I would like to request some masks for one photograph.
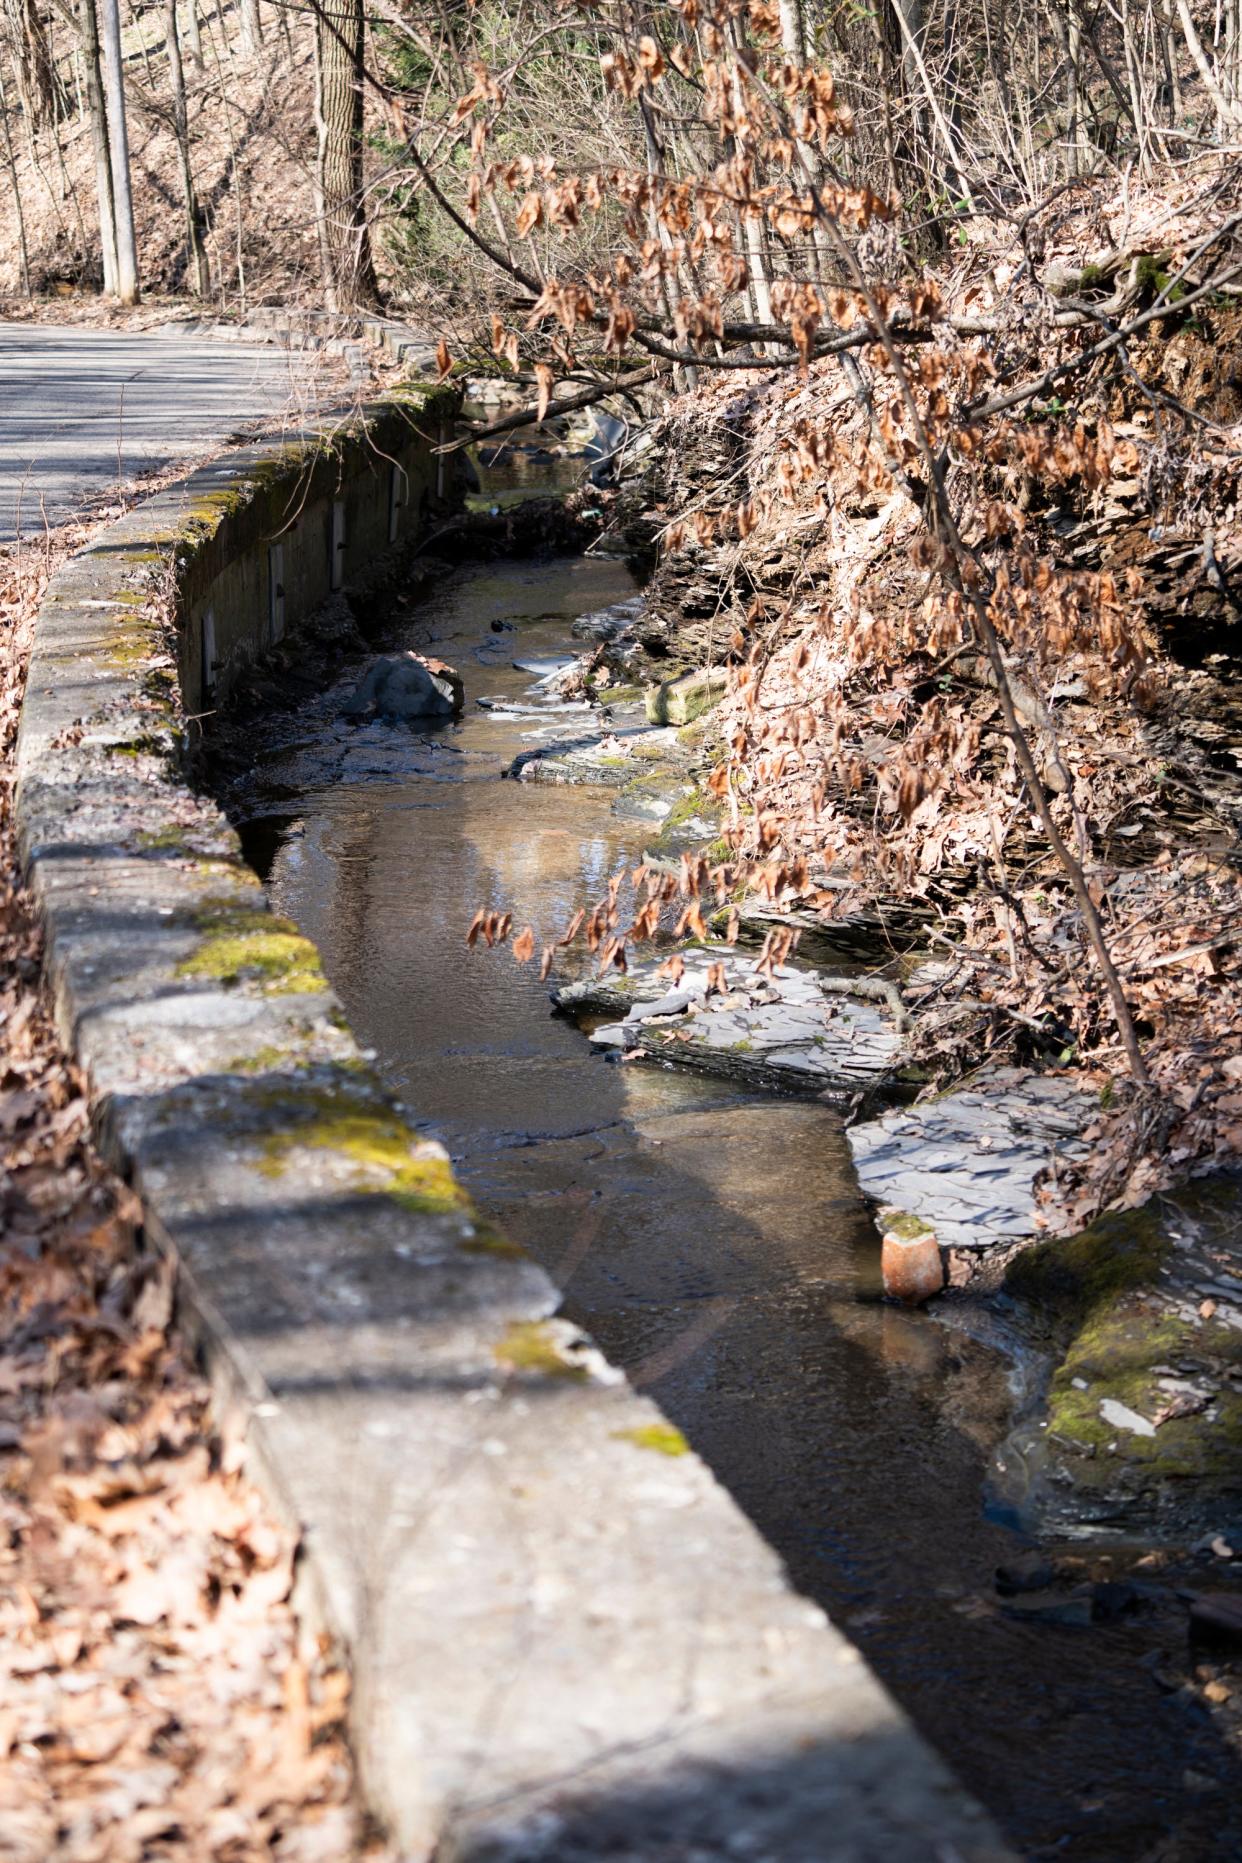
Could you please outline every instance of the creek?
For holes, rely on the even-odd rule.
[[[607,792],[503,781],[505,767],[540,734],[571,737],[582,714],[541,712],[528,697],[538,667],[574,652],[570,623],[632,593],[620,563],[583,557],[462,569],[425,599],[393,643],[423,646],[460,669],[467,693],[463,719],[434,728],[344,723],[339,708],[351,680],[303,708],[288,742],[267,749],[246,784],[242,833],[276,905],[314,938],[355,1031],[422,1128],[445,1143],[477,1203],[545,1266],[563,1292],[565,1310],[659,1404],[786,1562],[795,1585],[826,1608],[1024,1856],[1100,1859],[1237,1856],[1238,1828],[1218,1781],[1228,1771],[1209,1721],[1152,1678],[1163,1652],[1185,1637],[1184,1620],[1162,1605],[1087,1627],[1016,1618],[996,1591],[994,1573],[1032,1550],[990,1495],[989,1459],[1013,1416],[1015,1359],[987,1339],[882,1301],[875,1228],[859,1197],[839,1117],[817,1101],[752,1095],[693,1072],[604,1060],[571,1023],[553,1016],[535,963],[520,969],[506,952],[466,951],[463,934],[477,906],[501,906],[551,936],[643,847],[644,826],[614,815]]]

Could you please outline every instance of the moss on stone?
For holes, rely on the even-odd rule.
[[[1101,1405],[1109,1399],[1153,1423],[1170,1400],[1160,1381],[1169,1367],[1242,1365],[1242,1334],[1225,1325],[1195,1318],[1159,1296],[1156,1281],[1173,1247],[1155,1202],[1139,1210],[1107,1213],[1076,1237],[1044,1243],[1019,1255],[1006,1273],[1005,1290],[1029,1303],[1063,1341],[1063,1354],[1052,1376],[1046,1401],[1049,1444],[1070,1452],[1067,1467],[1077,1488],[1112,1492],[1121,1480],[1130,1488],[1150,1489],[1169,1482],[1237,1482],[1242,1464],[1242,1393],[1223,1388],[1202,1410],[1162,1420],[1151,1435],[1121,1428],[1101,1415]]]
[[[115,741],[102,746],[109,755],[136,758],[142,756],[158,756],[165,757],[171,754],[175,746],[172,733],[164,735],[154,732],[140,734],[126,741]]]
[[[156,643],[152,638],[130,637],[111,641],[103,657],[110,667],[121,672],[131,672],[145,667],[155,650]]]
[[[1086,1485],[1106,1485],[1115,1480],[1118,1457],[1153,1481],[1201,1479],[1242,1480],[1242,1393],[1223,1389],[1204,1410],[1161,1422],[1152,1436],[1120,1429],[1101,1415],[1101,1403],[1109,1398],[1153,1422],[1169,1399],[1159,1382],[1163,1365],[1195,1362],[1205,1353],[1205,1334],[1191,1322],[1128,1304],[1098,1317],[1079,1334],[1054,1376],[1048,1398],[1048,1428],[1061,1443],[1097,1460],[1093,1466],[1075,1469],[1075,1478]],[[1232,1329],[1220,1328],[1225,1337],[1212,1340],[1210,1355],[1242,1363],[1242,1346]]]
[[[627,1441],[641,1449],[675,1458],[689,1454],[689,1444],[681,1431],[666,1422],[613,1431],[614,1439]]]
[[[248,1076],[272,1073],[303,1065],[292,1047],[281,1047],[274,1045],[265,1045],[251,1054],[232,1057],[225,1065],[225,1071]]]
[[[269,1159],[285,1155],[295,1146],[339,1153],[367,1173],[383,1177],[382,1191],[404,1207],[423,1213],[444,1213],[465,1208],[465,1198],[453,1178],[449,1162],[437,1152],[419,1156],[412,1134],[395,1116],[368,1110],[345,1110],[337,1107],[266,1142]]]
[[[422,1141],[379,1095],[360,1091],[357,1083],[342,1081],[336,1089],[284,1080],[274,1083],[269,1095],[258,1094],[256,1102],[267,1112],[288,1113],[288,1121],[262,1141],[263,1168],[268,1175],[282,1175],[293,1152],[308,1149],[336,1155],[353,1166],[357,1190],[381,1194],[414,1214],[473,1216],[472,1202],[453,1176],[450,1163],[439,1147]]]
[[[1005,1292],[1030,1303],[1062,1329],[1078,1329],[1096,1310],[1127,1292],[1153,1283],[1171,1245],[1153,1204],[1136,1211],[1107,1212],[1077,1236],[1042,1243],[1019,1253],[1006,1274]]]
[[[697,787],[691,787],[688,792],[674,803],[664,823],[665,831],[680,828],[701,817],[708,817],[713,809],[705,792]]]
[[[170,825],[160,830],[148,830],[140,831],[137,837],[137,845],[144,850],[153,851],[174,851],[190,855],[192,851],[188,844],[184,829],[174,825]]]
[[[260,908],[231,901],[203,906],[193,916],[193,922],[202,935],[200,946],[177,967],[177,976],[188,979],[210,979],[228,984],[253,983],[269,994],[318,993],[328,988],[316,946],[289,921]]]
[[[912,1241],[934,1233],[930,1224],[918,1216],[894,1207],[879,1211],[878,1224],[882,1231],[905,1241]]]
[[[518,1244],[512,1241],[485,1222],[479,1224],[474,1234],[464,1238],[459,1245],[463,1253],[500,1259],[517,1260],[526,1259],[526,1251]]]
[[[566,1357],[556,1329],[547,1321],[520,1321],[510,1326],[495,1348],[495,1357],[498,1363],[512,1370],[583,1383],[587,1376],[586,1367]]]

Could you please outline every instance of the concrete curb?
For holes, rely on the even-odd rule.
[[[367,348],[383,348],[391,358],[421,377],[434,377],[438,372],[435,340],[399,320],[370,313],[337,313],[308,308],[260,306],[249,309],[238,322],[209,317],[171,323],[167,328],[183,334],[208,335],[217,340],[253,343],[277,343],[291,349],[323,352],[339,357],[345,364],[353,387],[365,388],[371,378],[366,358]]]
[[[121,519],[54,579],[40,617],[19,738],[17,812],[25,859],[43,920],[61,1027],[89,1072],[101,1133],[140,1191],[152,1236],[179,1261],[181,1297],[218,1380],[243,1410],[256,1468],[304,1537],[306,1574],[323,1621],[344,1643],[356,1677],[354,1733],[365,1792],[410,1859],[768,1857],[789,1863],[845,1859],[1000,1859],[1008,1854],[987,1822],[824,1615],[791,1591],[778,1561],[677,1433],[556,1313],[558,1292],[540,1268],[478,1220],[438,1148],[420,1141],[356,1048],[308,942],[273,916],[220,811],[187,787],[177,755],[189,715],[219,701],[246,655],[311,615],[329,588],[368,571],[389,541],[415,538],[444,489],[432,451],[452,398],[433,389],[364,416],[328,443],[313,435],[232,456],[173,486]],[[163,635],[151,579],[163,583],[177,620]]]

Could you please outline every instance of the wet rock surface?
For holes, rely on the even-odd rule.
[[[402,720],[453,716],[462,706],[463,690],[460,676],[442,661],[430,661],[411,651],[383,655],[372,664],[341,708],[344,717],[357,720],[375,717]]]
[[[558,988],[553,999],[560,1010],[578,1014],[626,1007],[624,1019],[594,1027],[589,1037],[597,1046],[646,1054],[780,1090],[808,1091],[849,1104],[895,1083],[900,1075],[904,1047],[890,1017],[870,1002],[827,992],[815,972],[785,966],[770,977],[757,969],[756,962],[723,943],[685,952],[685,972],[673,988],[657,976],[659,957],[634,966],[630,974],[616,982],[587,979]],[[725,990],[712,989],[708,974],[720,966]]]
[[[594,721],[578,735],[558,738],[517,755],[508,773],[514,780],[572,785],[588,784],[621,789],[643,776],[658,773],[662,782],[668,781],[669,766],[688,766],[690,760],[679,745],[675,728],[646,726],[641,709],[620,707],[605,720]]]
[[[928,1223],[942,1247],[979,1251],[1037,1234],[1035,1181],[1059,1160],[1082,1155],[1081,1133],[1097,1107],[1096,1097],[1063,1077],[1016,1069],[994,1069],[961,1088],[917,1105],[893,1109],[873,1120],[850,1128],[849,1139],[860,1184],[867,1197]]]
[[[1242,1544],[1242,1176],[1221,1172],[1135,1211],[1107,1214],[1077,1237],[1052,1240],[1020,1253],[1006,1272],[1005,1293],[1027,1335],[1043,1344],[1050,1368],[1035,1412],[1022,1420],[1001,1454],[1001,1484],[1022,1512],[1044,1528],[1094,1524],[1174,1538],[1216,1529],[1234,1546]]]

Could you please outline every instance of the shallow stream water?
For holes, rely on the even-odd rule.
[[[1107,1859],[1237,1856],[1218,1779],[1227,1773],[1209,1725],[1155,1685],[1150,1666],[1168,1632],[1160,1618],[1082,1628],[1014,1621],[995,1595],[993,1573],[1025,1544],[986,1504],[988,1459],[1012,1411],[1012,1361],[961,1331],[881,1302],[875,1231],[860,1202],[838,1116],[814,1101],[750,1097],[702,1075],[604,1060],[570,1023],[553,1017],[535,966],[464,947],[464,930],[477,906],[502,906],[551,935],[643,846],[643,826],[613,816],[608,793],[502,781],[503,770],[537,730],[568,737],[584,718],[479,709],[480,696],[520,704],[535,675],[512,664],[572,653],[571,620],[631,593],[618,563],[583,558],[465,570],[422,604],[409,643],[429,647],[462,671],[468,702],[462,722],[426,731],[381,724],[345,726],[332,693],[303,715],[297,744],[265,759],[250,785],[248,843],[279,907],[313,936],[357,1034],[425,1131],[444,1140],[477,1201],[544,1264],[563,1291],[565,1308],[667,1413],[786,1561],[795,1585],[822,1603],[1026,1856]]]

